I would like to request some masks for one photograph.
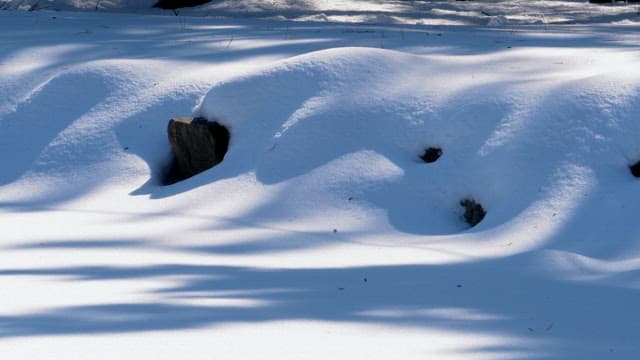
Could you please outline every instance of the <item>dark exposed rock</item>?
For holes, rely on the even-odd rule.
[[[173,183],[188,178],[206,170],[220,163],[223,159],[227,151],[229,143],[230,135],[228,130],[217,122],[211,122],[204,118],[174,118],[169,121],[168,128],[168,135],[174,156],[173,162],[165,177],[165,183]]]
[[[159,0],[153,7],[164,9],[172,9],[172,10],[185,7],[192,7],[204,4],[212,1],[210,0]]]
[[[640,161],[639,161],[634,164],[630,166],[629,167],[629,168],[633,176],[637,177],[635,178],[640,178]]]
[[[430,147],[426,149],[425,150],[425,151],[421,158],[425,163],[432,163],[438,160],[442,154],[442,149],[440,148],[434,147]]]
[[[486,214],[486,212],[480,204],[476,202],[472,199],[464,199],[460,201],[460,205],[465,208],[464,217],[465,221],[472,227],[476,225],[482,221]]]

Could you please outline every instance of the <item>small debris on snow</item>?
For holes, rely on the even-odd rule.
[[[491,18],[487,24],[489,26],[503,26],[508,24],[508,21],[506,17],[502,15],[498,15],[500,16],[495,16],[491,17]]]

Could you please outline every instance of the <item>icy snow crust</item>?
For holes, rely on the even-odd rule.
[[[640,350],[639,237],[638,221],[640,185],[626,167],[640,158],[640,68],[638,27],[629,25],[488,28],[376,26],[42,11],[0,13],[0,152],[3,160],[0,175],[0,290],[0,347],[3,359],[36,359],[44,349],[54,358],[250,359],[256,358],[454,359],[635,358]],[[171,187],[158,185],[170,157],[166,126],[170,116],[202,115],[228,126],[232,139],[223,164]],[[471,229],[463,222],[460,200],[473,197],[488,211],[483,221]],[[430,165],[419,159],[429,145],[443,148],[442,157]]]

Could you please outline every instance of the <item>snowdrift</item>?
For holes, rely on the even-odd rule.
[[[203,100],[199,112],[230,127],[232,142],[226,161],[211,172],[210,179],[217,180],[252,173],[260,183],[268,185],[295,184],[276,214],[287,217],[336,208],[386,214],[358,230],[375,232],[393,229],[413,236],[488,232],[481,237],[511,244],[520,240],[532,246],[561,235],[564,226],[574,227],[589,247],[596,246],[600,237],[612,238],[621,245],[633,241],[624,225],[637,208],[631,202],[614,204],[605,198],[633,199],[640,190],[627,167],[640,157],[640,127],[635,118],[640,105],[638,96],[639,72],[631,68],[620,72],[594,63],[577,68],[527,74],[509,68],[510,55],[498,64],[499,70],[488,75],[478,67],[376,49],[346,48],[327,50],[294,58],[255,74],[217,84]],[[473,198],[489,211],[483,222],[469,231],[461,218],[460,199]],[[429,145],[443,148],[443,155],[435,164],[423,164],[419,157]],[[399,239],[389,237],[389,245]],[[386,215],[390,225],[383,226]]]
[[[462,58],[413,55],[390,50],[347,47],[312,52],[218,81],[193,112],[219,122],[231,130],[231,144],[224,162],[202,174],[170,186],[162,186],[162,176],[170,162],[163,112],[178,103],[184,108],[184,87],[157,89],[157,84],[144,83],[165,66],[161,63],[136,65],[118,62],[98,62],[61,73],[39,85],[13,115],[5,116],[2,147],[21,154],[23,160],[12,162],[2,175],[6,201],[63,201],[102,186],[140,184],[120,194],[143,195],[170,201],[202,198],[202,208],[217,215],[241,218],[248,222],[322,234],[340,234],[321,241],[446,250],[448,254],[428,261],[466,261],[467,257],[502,256],[542,247],[546,243],[579,248],[582,254],[614,255],[635,244],[632,216],[640,208],[632,201],[640,190],[628,167],[640,158],[640,126],[636,119],[640,104],[637,94],[640,74],[636,67],[620,69],[608,65],[610,61],[632,63],[632,53],[619,53],[582,63],[540,65],[534,49]],[[488,213],[481,223],[471,229],[464,221],[461,200],[475,199]],[[440,147],[443,153],[436,163],[426,164],[419,158],[427,147]],[[66,113],[57,122],[43,122],[51,108]],[[158,107],[158,90],[176,99]],[[128,91],[135,86],[146,88],[133,103]],[[78,101],[67,104],[61,97],[71,95]],[[181,69],[166,73],[170,82]],[[136,106],[151,107],[139,115]],[[73,84],[84,83],[77,94]],[[350,261],[384,261],[370,258]],[[34,188],[29,193],[15,188]],[[26,134],[36,135],[26,142]],[[75,183],[65,182],[70,175]]]

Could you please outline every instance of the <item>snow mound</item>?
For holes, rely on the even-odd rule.
[[[312,359],[341,358],[350,353],[366,359],[541,359],[638,358],[640,248],[636,215],[640,210],[640,183],[628,167],[640,160],[638,33],[633,25],[512,27],[518,19],[507,13],[508,25],[485,28],[354,26],[252,20],[146,16],[92,12],[0,12],[4,47],[0,47],[0,164],[1,284],[0,342],[5,359],[41,358],[43,347],[54,358],[73,350],[92,358],[197,359],[214,351],[216,359],[286,358],[289,353]],[[217,119],[231,129],[231,146],[222,164],[182,182],[163,187],[158,181],[171,156],[166,126],[170,118],[189,114]],[[437,1],[439,5],[476,7],[467,15],[481,14],[483,4],[520,5],[525,1]],[[473,229],[466,224],[461,203],[480,204],[487,214]],[[259,6],[308,1],[250,1]],[[381,8],[410,2],[376,2]],[[524,22],[543,17],[534,11]],[[367,2],[329,2],[364,6]],[[341,14],[326,12],[328,22]],[[540,0],[532,4],[567,4]],[[417,2],[428,12],[431,2]],[[474,205],[470,218],[480,219]]]
[[[630,198],[639,191],[626,166],[640,155],[640,127],[635,119],[640,103],[638,93],[639,71],[626,72],[624,76],[597,64],[519,79],[507,79],[503,70],[490,76],[477,75],[464,63],[443,63],[436,59],[379,49],[361,48],[340,48],[321,51],[289,59],[255,73],[217,84],[202,101],[199,112],[228,126],[233,136],[226,161],[214,170],[216,179],[233,177],[252,172],[262,184],[296,183],[296,191],[306,195],[286,194],[291,200],[282,212],[291,215],[344,207],[348,199],[357,199],[357,204],[373,213],[381,211],[388,216],[391,228],[407,233],[421,235],[453,234],[468,231],[461,217],[460,199],[471,198],[479,202],[487,211],[486,217],[472,232],[490,231],[482,236],[521,232],[524,242],[548,240],[567,220],[590,229],[602,227],[589,199],[594,193],[626,192]],[[418,158],[428,146],[440,146],[445,154],[435,164],[424,164]],[[313,201],[302,203],[302,197],[311,197]],[[382,231],[383,218],[377,226]]]
[[[423,55],[374,48],[346,47],[311,52],[254,69],[234,70],[226,77],[218,76],[223,67],[180,65],[167,72],[167,62],[124,60],[96,61],[62,70],[34,87],[3,120],[2,150],[19,152],[23,161],[13,163],[0,175],[3,201],[18,202],[28,199],[80,198],[83,193],[97,193],[115,184],[130,188],[118,194],[148,195],[167,204],[203,201],[202,212],[305,233],[339,234],[332,241],[430,249],[435,245],[452,256],[419,261],[458,261],[471,256],[501,256],[536,249],[550,242],[587,256],[607,256],[635,245],[630,217],[640,208],[632,200],[640,191],[627,166],[640,160],[640,126],[635,117],[640,109],[638,67],[611,67],[612,63],[633,64],[636,55],[631,51],[612,51],[596,56],[588,49],[544,50],[527,48],[465,56]],[[179,109],[187,110],[214,83],[193,112],[228,126],[232,139],[224,162],[207,172],[165,188],[159,183],[170,156],[165,123]],[[465,221],[461,200],[477,201],[488,214],[472,229]],[[427,148],[442,148],[442,156],[428,165],[421,158]],[[175,82],[177,74],[190,74],[186,85]],[[57,109],[53,120],[46,122],[49,109]],[[63,101],[68,95],[79,100],[73,103]],[[617,240],[604,243],[600,239],[612,236]],[[82,92],[72,85],[83,81]],[[25,133],[37,134],[26,142]]]
[[[27,11],[42,10],[88,10],[92,11],[105,10],[137,10],[150,8],[158,1],[154,0],[98,0],[94,1],[80,0],[0,0],[0,10],[23,10]]]

